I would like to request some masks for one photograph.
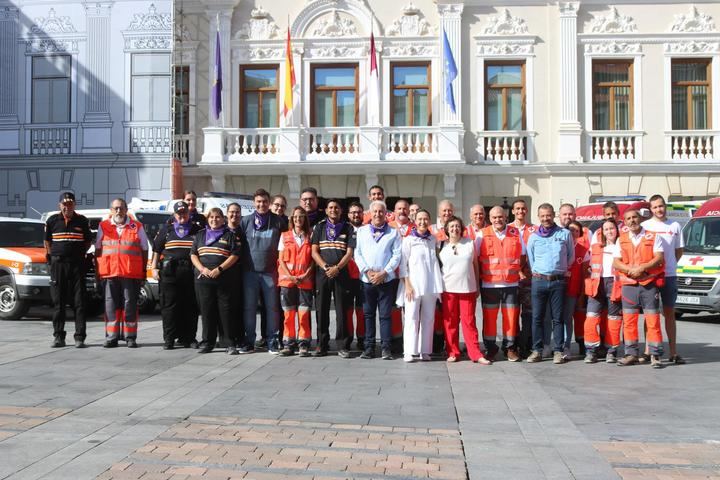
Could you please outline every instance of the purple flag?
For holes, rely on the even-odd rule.
[[[222,74],[220,38],[219,31],[216,34],[215,58],[214,77],[214,81],[211,94],[212,104],[212,113],[215,119],[219,120],[222,110]]]

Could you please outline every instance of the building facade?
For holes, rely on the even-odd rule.
[[[58,191],[75,191],[78,208],[105,208],[113,197],[169,197],[172,142],[171,100],[172,0],[108,0],[92,1],[0,0],[0,215],[38,217],[39,213],[57,208]]]
[[[711,197],[720,194],[720,33],[715,23],[720,14],[718,2],[638,1],[620,3],[526,0],[497,2],[430,0],[394,3],[377,0],[264,0],[176,0],[176,94],[176,152],[183,160],[185,185],[200,190],[251,192],[259,186],[297,200],[303,186],[316,186],[323,196],[364,198],[369,185],[382,184],[388,196],[410,197],[429,208],[442,198],[451,198],[462,211],[479,201],[489,205],[517,197],[538,201],[584,203],[601,196],[661,193],[674,200]],[[209,113],[218,29],[223,76],[223,114],[217,121]],[[295,76],[292,111],[283,116],[286,29],[290,30]],[[456,106],[454,113],[446,101],[444,33],[459,71],[452,85]],[[369,54],[371,33],[375,37],[380,81],[379,105],[372,104]],[[369,120],[378,107],[379,123]]]

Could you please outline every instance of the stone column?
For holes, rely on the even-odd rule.
[[[561,102],[558,150],[558,163],[582,162],[581,147],[581,141],[582,127],[579,121],[578,112],[578,84],[577,25],[578,2],[571,2],[561,1],[559,5],[560,17],[560,84],[559,97]]]
[[[218,6],[206,11],[210,23],[209,34],[209,47],[210,55],[208,69],[209,67],[209,92],[208,115],[211,125],[220,127],[225,126],[230,128],[232,121],[231,111],[232,99],[232,77],[230,52],[232,5],[225,5],[218,1]],[[213,107],[212,89],[215,80],[216,34],[218,30],[218,20],[219,22],[222,76],[223,87],[222,94],[222,110],[220,118],[216,120],[212,115]]]
[[[19,11],[16,7],[6,6],[0,8],[0,53],[0,89],[0,124],[18,124],[17,114],[18,74],[18,43],[17,45]]]
[[[441,67],[442,71],[445,72],[444,63],[445,65],[443,31],[447,34],[449,45],[458,70],[458,74],[452,84],[456,109],[454,114],[450,107],[446,102],[445,97],[445,73],[441,75],[440,93],[441,97],[440,124],[445,125],[462,125],[462,86],[463,68],[461,44],[461,27],[462,15],[464,4],[449,1],[438,5],[438,11],[440,15],[439,42],[439,50],[442,62]]]
[[[110,48],[110,35],[111,31],[110,16],[113,2],[86,2],[84,5],[86,10],[87,38],[87,84],[86,107],[84,122],[110,122],[108,87],[110,64],[113,59],[109,56]]]

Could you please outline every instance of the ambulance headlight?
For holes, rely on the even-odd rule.
[[[30,263],[26,263],[23,267],[21,273],[27,275],[49,275],[49,269],[47,263],[42,263],[32,262]]]

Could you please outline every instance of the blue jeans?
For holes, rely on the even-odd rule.
[[[280,316],[277,281],[275,275],[267,273],[243,271],[244,307],[244,319],[245,337],[243,345],[253,347],[256,339],[257,309],[258,296],[262,294],[265,306],[267,319],[266,334],[269,349],[278,349],[279,321]]]
[[[376,311],[379,311],[379,318],[382,349],[390,349],[392,337],[391,318],[392,311],[395,301],[398,283],[397,279],[378,285],[374,285],[369,283],[362,282],[364,297],[363,306],[365,321],[365,349],[370,350],[374,349],[376,342]]]
[[[562,319],[563,306],[566,287],[566,281],[563,279],[551,281],[539,278],[532,278],[531,290],[533,323],[532,327],[533,341],[533,351],[538,352],[542,352],[544,343],[544,333],[545,328],[544,324],[546,309],[549,307],[552,319],[553,352],[562,352],[564,345],[564,327]]]

